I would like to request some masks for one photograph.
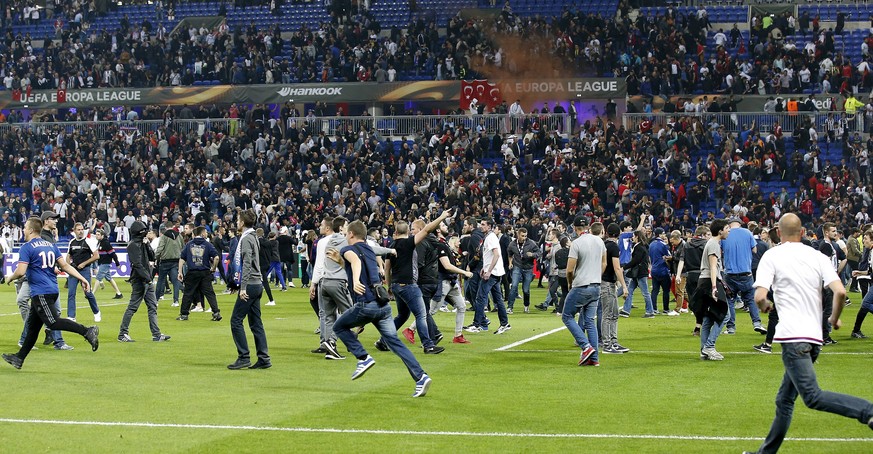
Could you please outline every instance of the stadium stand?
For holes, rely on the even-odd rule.
[[[795,120],[780,138],[763,117],[754,128],[730,120],[730,110],[683,112],[647,116],[648,130],[631,114],[632,121],[602,116],[581,119],[578,130],[553,131],[566,123],[533,109],[515,130],[477,130],[464,113],[437,118],[405,140],[389,136],[399,120],[384,118],[373,124],[355,117],[337,121],[330,110],[304,118],[299,114],[273,117],[261,106],[148,108],[139,110],[139,120],[164,120],[160,123],[131,122],[52,125],[55,120],[117,119],[109,111],[82,111],[68,118],[48,116],[28,127],[0,126],[6,165],[2,170],[8,212],[66,211],[64,234],[75,220],[93,226],[123,222],[129,211],[157,229],[176,219],[214,227],[233,218],[235,207],[260,207],[262,225],[274,231],[284,224],[310,230],[325,210],[369,220],[372,226],[389,226],[399,218],[414,217],[439,204],[466,200],[465,217],[493,213],[501,223],[528,222],[533,217],[564,222],[581,212],[593,218],[620,219],[649,215],[654,225],[672,228],[737,213],[766,224],[780,212],[799,209],[809,221],[832,220],[847,228],[860,222],[854,217],[869,200],[867,153],[873,150],[863,125],[872,125],[873,101],[863,100],[867,121],[847,120],[842,135],[829,135],[826,113],[816,114],[811,125]],[[552,36],[567,35],[577,50],[580,70],[629,78],[629,95],[749,94],[762,79],[764,94],[811,93],[821,89],[817,70],[825,59],[851,61],[849,75],[833,74],[832,92],[871,87],[854,63],[867,29],[847,29],[841,35],[827,32],[807,61],[817,73],[805,84],[796,70],[783,87],[766,68],[804,64],[799,50],[778,50],[773,39],[758,45],[759,34],[739,29],[737,43],[716,44],[718,30],[699,19],[697,7],[643,8],[633,20],[627,3],[601,0],[579,13],[571,3],[520,1],[503,5],[459,0],[429,16],[442,2],[391,2],[374,2],[371,10],[347,15],[351,29],[406,26],[409,47],[397,74],[400,79],[451,74],[435,54],[458,30],[460,8],[481,7],[500,9],[499,20],[518,25],[549,24]],[[344,20],[318,2],[281,4],[274,13],[267,4],[226,6],[229,28],[199,33],[192,45],[168,38],[166,49],[144,52],[138,42],[128,51],[110,32],[140,28],[143,20],[158,22],[155,5],[127,5],[93,18],[82,49],[96,51],[95,56],[83,55],[75,79],[103,58],[130,58],[127,83],[201,84],[266,82],[268,68],[288,60],[293,70],[273,77],[273,81],[354,80],[360,77],[347,53],[365,42],[346,39],[342,50],[319,37],[337,34]],[[68,22],[58,50],[33,48],[32,65],[15,65],[28,53],[26,35],[46,37],[48,17],[33,24],[14,23],[3,44],[4,75],[21,84],[21,72],[38,71],[43,63],[72,60],[82,54]],[[219,14],[221,2],[191,3],[171,5],[175,19],[164,18],[167,28],[184,17]],[[720,6],[708,9],[710,25],[748,21],[748,7]],[[682,45],[686,50],[681,72],[670,78],[671,57]],[[262,39],[274,33],[253,27],[252,23],[278,28],[273,51]],[[29,193],[25,179],[33,168],[32,205],[13,195]],[[818,36],[799,32],[791,35],[798,46]],[[465,35],[489,48],[489,37],[480,32]],[[177,61],[172,68],[154,69],[157,60]],[[754,59],[755,69],[744,76],[744,61]],[[138,51],[150,60],[137,70]],[[110,218],[106,199],[119,213]],[[323,124],[339,121],[323,134]],[[207,61],[205,74],[196,58]],[[435,27],[448,26],[445,36]]]

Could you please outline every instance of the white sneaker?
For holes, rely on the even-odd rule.
[[[688,313],[689,311],[689,309],[685,308],[683,308],[678,312],[683,313]]]
[[[679,316],[679,312],[675,311],[676,310],[672,310],[665,315],[670,316]]]
[[[725,358],[713,348],[705,348],[701,351],[701,355],[705,357],[705,359],[715,361],[720,361]]]
[[[66,317],[71,321],[75,322],[77,321],[75,317]]]
[[[288,285],[288,287],[292,288],[296,288],[295,284],[292,283],[294,282],[289,282]]]
[[[95,314],[94,315],[94,321],[97,322],[101,322],[102,320],[102,315],[100,311],[99,311]]]
[[[206,313],[210,313],[212,312],[211,308],[208,308],[203,311]]]
[[[276,305],[275,301],[270,301],[266,303],[265,306],[274,306]]]
[[[203,308],[198,306],[198,307],[193,308],[190,312],[204,312]],[[174,305],[175,307],[175,304]]]

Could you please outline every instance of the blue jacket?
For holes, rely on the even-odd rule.
[[[655,239],[650,243],[649,250],[649,255],[651,263],[651,276],[661,278],[670,277],[670,270],[669,266],[662,257],[671,255],[670,254],[669,248],[665,242],[659,239]]]

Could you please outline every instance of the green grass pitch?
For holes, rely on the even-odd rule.
[[[492,332],[466,335],[471,345],[450,343],[454,314],[438,313],[436,319],[446,335],[444,354],[422,355],[419,342],[411,348],[434,381],[426,398],[411,399],[414,383],[397,357],[371,348],[377,332],[370,325],[360,337],[378,363],[362,379],[350,381],[356,360],[328,361],[309,351],[317,346],[316,323],[305,288],[276,293],[276,307],[262,307],[273,369],[230,371],[225,367],[237,357],[228,326],[234,299],[219,295],[224,321],[212,322],[208,313],[192,313],[189,322],[175,321],[178,311],[166,298],[159,306],[160,328],[173,339],[165,343],[151,342],[144,305],[131,324],[132,345],[115,341],[126,302],[114,301],[110,289],[96,291],[103,312],[99,351],[91,352],[85,340],[69,332],[64,336],[76,350],[63,352],[41,346],[29,356],[22,371],[0,362],[0,440],[2,452],[294,452],[300,449],[339,452],[532,452],[735,453],[756,449],[769,428],[774,409],[773,401],[783,373],[778,345],[772,355],[759,354],[750,348],[761,341],[745,312],[738,313],[738,334],[720,337],[717,348],[727,358],[722,363],[698,360],[699,338],[691,336],[694,321],[691,315],[642,319],[640,309],[618,323],[620,342],[633,350],[625,355],[601,355],[599,368],[577,367],[578,350],[565,329],[502,351],[497,349],[564,326],[558,316],[537,311],[523,315],[520,300],[511,318],[512,330],[499,337]],[[816,367],[822,388],[872,399],[873,340],[852,340],[849,336],[861,295],[850,294],[855,303],[843,313],[844,329],[833,334],[839,345],[826,348]],[[793,423],[782,453],[857,453],[873,451],[873,435],[866,426],[837,416],[809,410],[798,400]],[[0,351],[14,353],[22,325],[11,286],[0,287]],[[94,323],[81,290],[78,296],[80,323]],[[535,289],[533,302],[542,302],[545,290]],[[62,289],[62,308],[66,308],[66,291]]]

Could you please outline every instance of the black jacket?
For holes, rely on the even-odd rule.
[[[634,246],[632,253],[631,261],[624,265],[623,267],[627,272],[627,276],[630,278],[643,278],[648,276],[649,266],[648,246],[641,242]]]
[[[296,255],[295,248],[297,241],[289,235],[279,235],[277,239],[278,243],[278,250],[281,262],[285,262],[296,263]]]
[[[155,260],[154,252],[149,244],[144,243],[142,237],[134,237],[128,244],[127,250],[129,259],[131,266],[131,282],[146,283],[150,282],[154,271],[149,263]]]

